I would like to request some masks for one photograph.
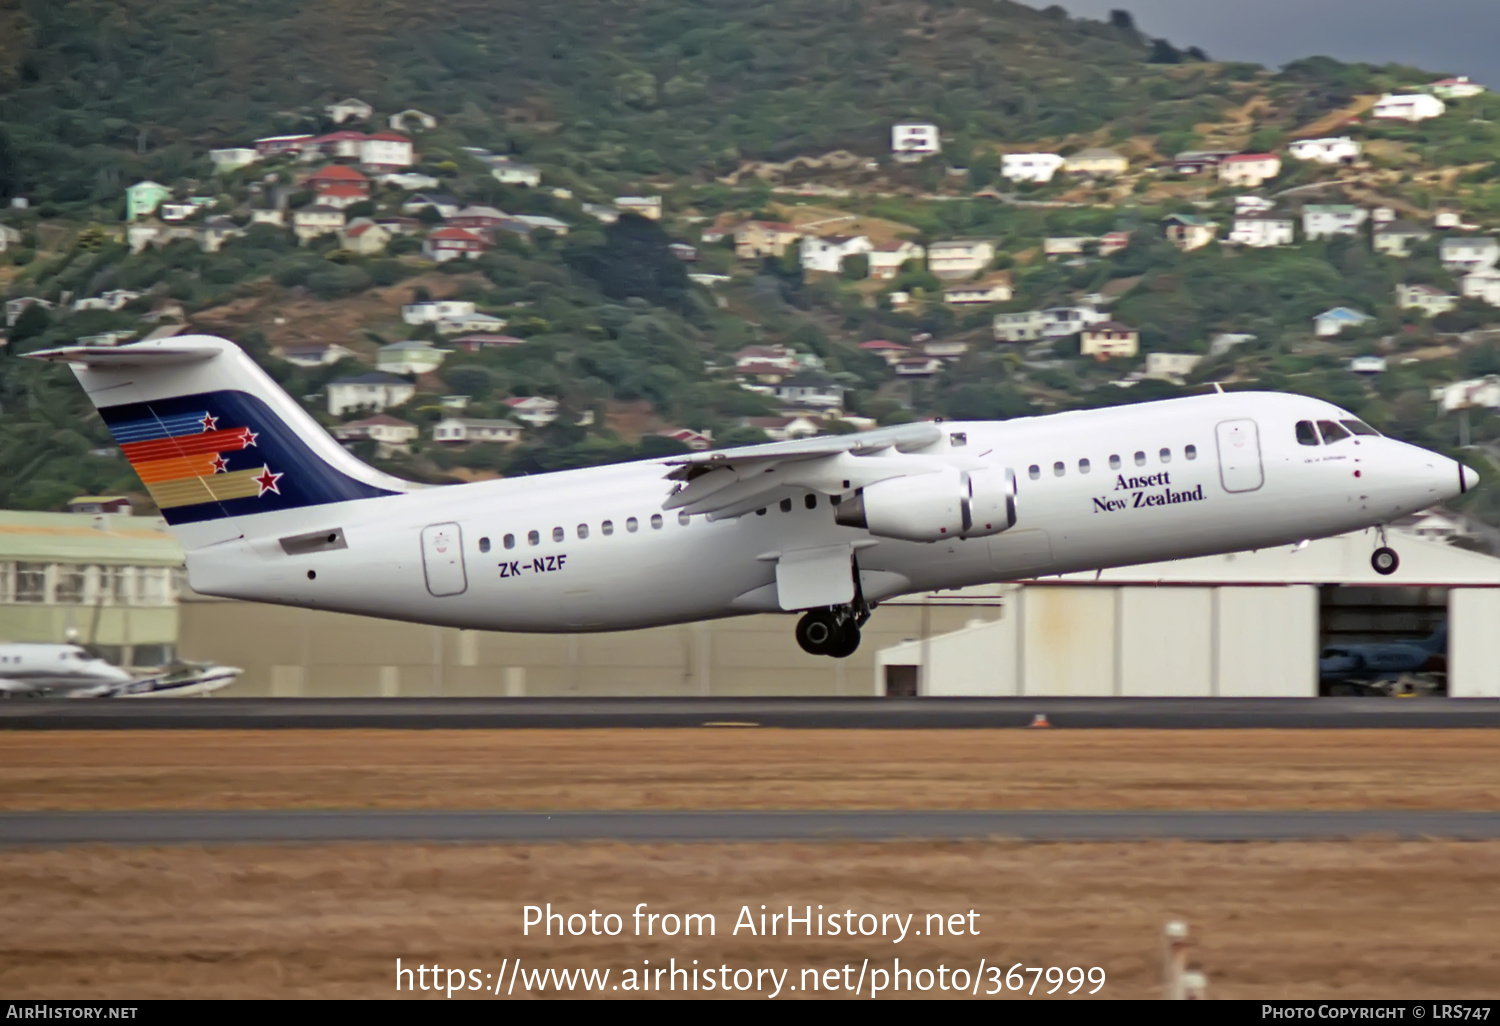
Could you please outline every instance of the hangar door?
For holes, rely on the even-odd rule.
[[[1221,422],[1217,427],[1217,445],[1220,461],[1221,484],[1227,492],[1247,492],[1259,489],[1263,483],[1263,474],[1256,422],[1249,419],[1238,419]]]
[[[438,597],[459,594],[466,590],[466,577],[462,554],[461,531],[456,523],[433,524],[424,529],[421,536],[423,561],[427,587],[431,594]]]

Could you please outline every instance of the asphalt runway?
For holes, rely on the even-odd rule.
[[[575,698],[293,699],[146,699],[98,700],[13,700],[0,702],[0,729],[437,729],[745,727],[844,729],[1014,728],[1031,726],[1039,715],[1055,728],[1219,729],[1230,728],[1384,729],[1393,728],[1500,728],[1500,701],[1481,699],[1413,698],[1232,699],[1118,698],[770,698],[759,699]]]
[[[571,841],[702,842],[957,840],[1008,839],[1031,841],[1115,842],[1169,839],[1218,842],[1339,840],[1359,838],[1488,840],[1500,838],[1500,813],[1399,810],[1302,812],[1292,811],[747,811],[469,812],[419,811],[177,811],[0,813],[0,846],[50,846],[90,843],[133,845],[247,843],[410,842],[548,842]]]

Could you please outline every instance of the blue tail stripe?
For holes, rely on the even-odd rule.
[[[108,424],[111,433],[117,443],[122,444],[173,437],[204,431],[203,422],[208,412],[204,410],[161,418],[154,418],[126,421]]]

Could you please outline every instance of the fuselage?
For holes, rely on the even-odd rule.
[[[210,525],[184,532],[191,585],[204,593],[475,629],[567,632],[629,629],[781,609],[776,597],[776,560],[787,551],[850,543],[865,599],[872,603],[900,594],[1271,546],[1381,525],[1456,495],[1476,479],[1451,459],[1378,435],[1329,402],[1291,395],[1242,391],[999,422],[945,422],[941,441],[920,452],[1009,469],[1014,474],[1016,522],[1001,534],[924,543],[894,540],[834,522],[836,496],[798,489],[746,515],[716,521],[663,509],[676,486],[659,460],[415,491],[241,518],[232,532]],[[320,548],[283,542],[324,532],[338,544]],[[1300,425],[1332,424],[1310,438]]]
[[[80,645],[40,643],[0,643],[0,694],[36,694],[93,685],[118,685],[133,679],[127,671],[92,655]]]

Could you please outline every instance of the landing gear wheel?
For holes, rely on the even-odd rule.
[[[1398,569],[1400,562],[1398,554],[1391,548],[1383,546],[1374,551],[1371,557],[1372,568],[1380,575],[1391,575]]]
[[[805,652],[815,655],[831,655],[831,649],[839,643],[841,634],[834,612],[826,609],[809,610],[798,622],[795,632],[796,641]]]
[[[861,636],[859,628],[851,621],[844,624],[839,631],[834,641],[827,649],[825,654],[836,659],[846,658],[854,653],[860,644]]]

